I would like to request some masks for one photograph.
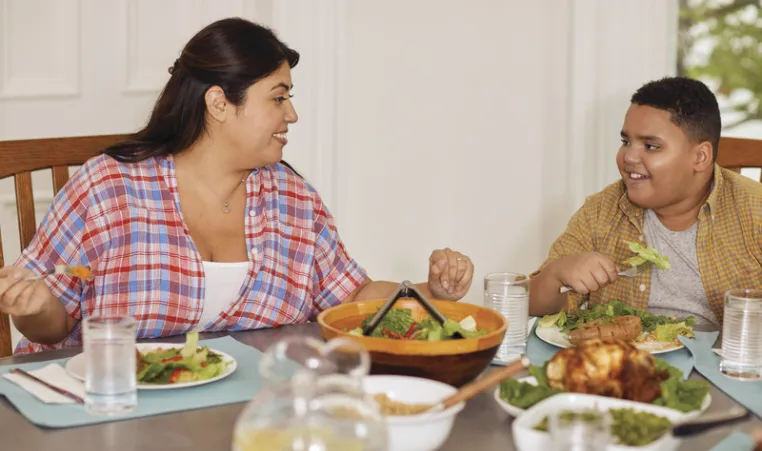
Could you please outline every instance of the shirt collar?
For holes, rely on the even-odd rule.
[[[713,175],[712,186],[711,191],[702,208],[701,212],[707,211],[707,213],[711,214],[716,211],[720,196],[724,186],[724,178],[721,170],[719,166],[715,163]],[[645,210],[641,207],[634,204],[629,200],[624,182],[621,182],[623,193],[619,199],[618,204],[621,211],[629,217],[642,217]]]

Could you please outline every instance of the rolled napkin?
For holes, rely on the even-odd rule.
[[[85,390],[83,382],[69,375],[61,365],[57,364],[50,364],[41,368],[27,372],[47,383],[54,386],[67,391],[82,398],[85,398]],[[76,402],[72,399],[60,394],[44,385],[21,374],[8,372],[2,375],[4,378],[14,383],[46,404],[71,404]]]

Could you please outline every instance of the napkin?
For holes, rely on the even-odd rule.
[[[750,381],[740,381],[727,377],[719,371],[720,359],[719,353],[712,348],[719,332],[713,332],[714,336],[703,337],[696,333],[696,338],[693,340],[680,337],[681,340],[692,353],[696,362],[695,369],[720,390],[740,404],[759,416],[762,414],[762,381],[758,380]]]
[[[711,451],[753,451],[755,444],[751,436],[750,435],[738,432],[734,432],[711,448]]]
[[[27,371],[32,375],[52,385],[67,391],[84,399],[85,395],[85,390],[83,382],[69,375],[61,365],[57,364],[50,364],[37,370]],[[47,387],[21,374],[15,373],[4,373],[3,377],[19,386],[46,404],[66,404],[75,403],[75,401],[50,389]]]

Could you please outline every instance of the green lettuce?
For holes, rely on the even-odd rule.
[[[673,341],[680,335],[684,335],[689,338],[693,338],[694,334],[691,328],[684,321],[676,324],[664,324],[656,326],[655,331],[656,339],[660,341]],[[689,318],[693,318],[695,324],[695,318],[691,317]]]
[[[659,269],[664,270],[668,270],[672,267],[668,257],[661,254],[653,248],[644,246],[639,243],[627,241],[625,240],[632,252],[636,253],[637,255],[629,258],[627,261],[631,266],[639,266],[647,261],[651,262]]]

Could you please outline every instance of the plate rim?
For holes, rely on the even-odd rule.
[[[529,409],[522,409],[511,404],[503,400],[500,396],[500,386],[498,385],[494,390],[493,395],[497,403],[501,408],[504,411],[515,418],[527,411]],[[691,419],[696,418],[704,414],[712,404],[713,400],[711,393],[708,391],[700,409],[689,412],[684,412],[664,406],[659,406],[673,410],[684,415],[684,419]],[[516,379],[522,382],[526,382],[535,385],[537,382],[534,376],[529,375]],[[585,394],[586,395],[609,399],[609,398],[599,395]],[[575,394],[572,392],[558,393],[561,394]],[[649,403],[641,403],[639,404],[654,405]],[[618,399],[616,398],[610,398],[611,399]]]
[[[213,378],[201,381],[193,381],[176,384],[145,384],[137,383],[137,390],[162,390],[186,388],[203,385],[221,380],[233,374],[237,369],[238,364],[236,359],[228,353],[209,347],[210,350],[223,356],[224,361],[229,359],[230,363],[226,368],[226,372]],[[160,343],[136,343],[136,348],[142,351],[145,349],[154,349],[159,347],[170,348],[182,348],[185,343]],[[85,352],[81,352],[69,358],[68,358],[64,367],[69,376],[84,383],[84,379],[70,369],[70,366],[75,359],[82,359]]]
[[[555,325],[547,327],[540,327],[538,323],[538,325],[535,329],[535,334],[538,338],[544,342],[553,346],[565,349],[573,346],[571,344],[570,342],[568,346],[562,343],[555,342],[541,335],[539,331],[541,330],[547,330],[554,329],[560,333],[560,329],[558,325]],[[680,350],[685,348],[685,345],[681,343],[673,348],[651,351],[646,351],[653,355],[656,355],[668,353]]]

